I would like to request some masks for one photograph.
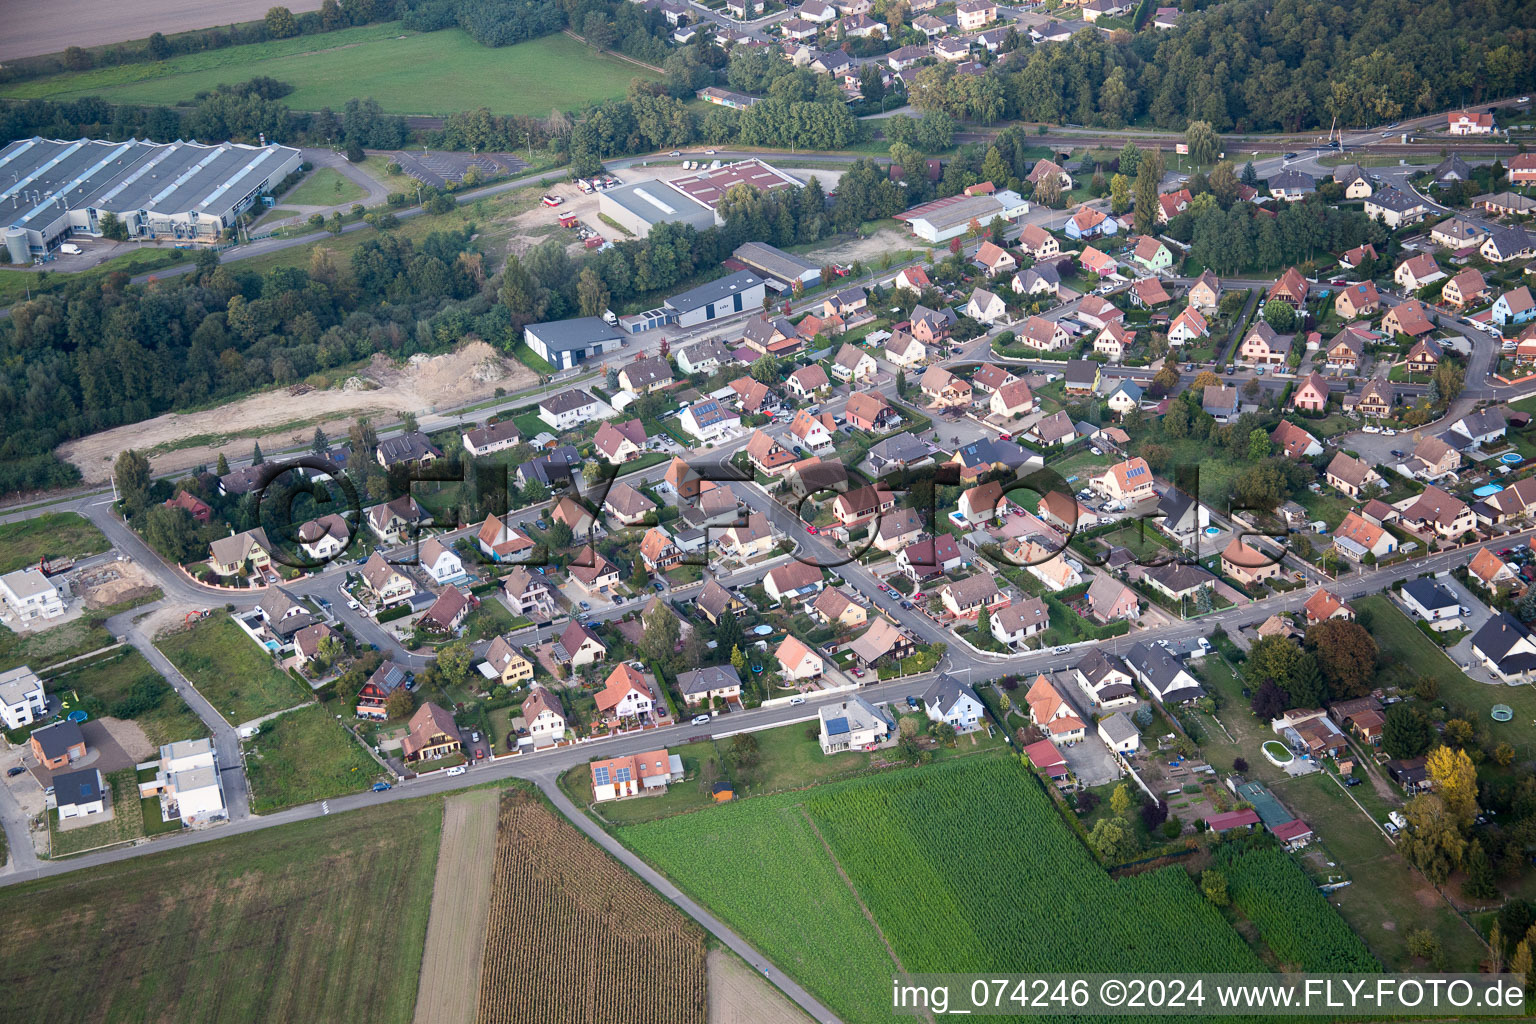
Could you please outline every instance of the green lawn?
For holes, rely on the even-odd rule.
[[[1536,744],[1529,723],[1536,718],[1536,689],[1529,685],[1508,686],[1482,683],[1467,676],[1393,604],[1383,597],[1374,595],[1355,602],[1357,610],[1371,613],[1371,632],[1382,650],[1385,666],[1380,675],[1380,681],[1411,688],[1420,676],[1432,676],[1439,683],[1439,697],[1453,708],[1464,709],[1477,721],[1473,723],[1496,741],[1508,741],[1522,760],[1536,755]],[[1495,703],[1507,704],[1514,712],[1513,720],[1503,723],[1494,721],[1488,714]]]
[[[302,206],[333,206],[359,201],[367,195],[366,191],[333,167],[323,167],[314,171],[296,187],[282,196],[282,202]]]
[[[463,638],[468,641],[488,640],[497,635],[508,632],[515,626],[515,620],[510,612],[496,597],[494,593],[487,593],[481,597],[482,604],[466,618],[463,630]]]
[[[128,601],[84,614],[75,619],[43,631],[19,635],[0,626],[0,670],[25,664],[41,674],[48,667],[111,645],[115,640],[102,624],[111,616],[137,606],[159,600],[163,594],[156,588],[137,600]]]
[[[111,546],[99,529],[74,512],[45,514],[0,526],[0,575],[37,563],[44,557],[55,558],[96,554],[106,550]]]
[[[368,789],[385,772],[323,706],[316,705],[282,715],[264,724],[260,732],[245,744],[247,769],[252,795],[252,810],[263,813]]]
[[[67,284],[83,280],[99,281],[114,273],[121,272],[134,275],[167,267],[186,262],[189,254],[167,245],[163,247],[147,246],[135,249],[101,263],[90,269],[76,273],[61,273],[49,271],[31,271],[12,266],[0,268],[0,306],[5,306],[61,288]]]
[[[13,1020],[68,1022],[178,1019],[213,1024],[280,1020],[292,1022],[371,1021],[380,1024],[410,1024],[415,1004],[442,819],[440,799],[404,801],[132,859],[0,890],[0,933],[7,937],[0,977]]]
[[[171,634],[158,641],[159,648],[213,706],[232,724],[239,724],[272,712],[295,706],[311,698],[292,677],[276,668],[268,655],[227,616],[217,615],[201,621],[188,630]]]
[[[157,746],[176,741],[207,736],[207,730],[201,721],[136,649],[125,647],[103,658],[83,664],[47,678],[46,685],[50,693],[74,693],[79,699],[78,707],[97,717],[105,715],[134,720],[144,731],[149,741]]]
[[[572,38],[558,34],[508,47],[484,48],[458,28],[423,34],[403,30],[398,22],[185,55],[165,61],[132,64],[36,79],[0,88],[0,97],[62,100],[90,96],[109,96],[113,102],[170,105],[192,99],[199,92],[265,75],[296,86],[281,102],[296,110],[342,109],[349,98],[373,96],[386,112],[402,114],[445,114],[484,104],[495,113],[547,116],[551,108],[576,109],[589,102],[623,95],[632,79],[657,77],[638,66],[600,55]]]
[[[1479,960],[1486,954],[1469,927],[1451,910],[1445,901],[1400,855],[1379,829],[1372,827],[1342,788],[1323,773],[1272,784],[1276,795],[1318,832],[1322,847],[1307,860],[1314,872],[1334,875],[1342,871],[1352,883],[1330,894],[1328,899],[1389,969],[1411,969],[1406,943],[1408,933],[1423,927],[1435,934],[1446,954],[1446,971],[1477,971]],[[1337,866],[1331,869],[1311,859],[1323,855]]]
[[[110,788],[112,818],[97,824],[61,831],[57,809],[48,811],[52,857],[58,858],[140,838],[144,835],[142,811],[134,770],[129,768],[107,775],[104,780]]]

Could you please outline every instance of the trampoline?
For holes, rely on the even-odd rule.
[[[1500,704],[1496,704],[1491,709],[1490,713],[1492,718],[1498,722],[1507,722],[1512,720],[1513,716],[1512,708],[1506,705]]]

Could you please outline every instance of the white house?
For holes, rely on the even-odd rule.
[[[824,668],[823,659],[810,647],[794,636],[787,636],[774,653],[784,679],[792,681],[799,681],[817,678],[822,675]]]
[[[0,673],[0,719],[4,722],[6,730],[15,730],[31,724],[47,714],[46,696],[42,682],[28,666],[21,666]]]
[[[922,703],[930,720],[947,722],[959,733],[969,732],[980,728],[984,711],[983,705],[970,686],[955,679],[947,673],[942,673],[923,694]]]
[[[105,812],[105,799],[103,781],[98,769],[90,768],[84,770],[55,775],[52,780],[58,815],[61,820]]]
[[[520,711],[535,746],[549,745],[564,738],[567,728],[567,723],[561,703],[545,686],[531,682],[528,695]]]
[[[995,639],[1004,644],[1013,645],[1049,628],[1049,613],[1041,597],[1031,597],[995,611],[990,618],[990,630]]]
[[[462,561],[458,555],[436,538],[430,538],[420,546],[418,557],[420,566],[437,584],[445,584],[463,579],[466,575]]]
[[[718,399],[711,398],[704,401],[695,403],[681,413],[680,422],[684,430],[704,443],[712,443],[737,431],[740,427],[741,420],[740,415],[723,406]]]
[[[212,741],[206,738],[173,742],[159,747],[159,765],[154,779],[139,782],[139,796],[144,797],[159,796],[162,816],[167,820],[178,818],[186,825],[196,825],[227,818],[222,782]]]
[[[1448,587],[1432,577],[1421,577],[1406,581],[1400,589],[1399,596],[1404,607],[1413,615],[1427,624],[1433,630],[1444,631],[1461,627],[1461,608],[1458,596]]]
[[[56,618],[64,614],[65,608],[59,591],[52,581],[35,568],[25,568],[0,576],[0,596],[11,613],[24,623],[42,619]]]
[[[601,417],[607,408],[606,404],[581,389],[570,389],[540,401],[538,418],[556,431],[564,431]]]
[[[868,749],[887,741],[893,732],[894,724],[886,713],[878,709],[863,698],[856,696],[839,704],[820,707],[818,714],[820,729],[819,742],[825,755],[844,751]]]
[[[1133,722],[1124,713],[1116,712],[1099,721],[1097,731],[1100,737],[1110,750],[1119,753],[1134,753],[1140,746],[1140,734]]]
[[[973,319],[989,324],[1001,319],[1006,315],[1006,304],[1001,297],[991,291],[977,287],[973,293],[965,308],[965,315]]]

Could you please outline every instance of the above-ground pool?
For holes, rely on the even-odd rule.
[[[1493,483],[1489,483],[1476,488],[1473,492],[1474,496],[1485,497],[1500,492],[1504,489],[1501,484]]]
[[[1217,536],[1221,532],[1220,528],[1213,526],[1209,526],[1203,532],[1208,536]]]
[[[1511,720],[1513,716],[1513,710],[1508,705],[1496,704],[1490,710],[1491,717],[1496,721],[1501,722],[1507,722]]]
[[[1518,464],[1523,461],[1523,457],[1517,452],[1507,452],[1500,456],[1500,461],[1510,465]]]
[[[79,724],[88,720],[88,713],[82,710],[76,710],[71,712],[66,716],[67,720]]]
[[[1262,745],[1262,750],[1266,758],[1278,766],[1283,766],[1294,759],[1292,752],[1282,743],[1277,740],[1267,740]]]

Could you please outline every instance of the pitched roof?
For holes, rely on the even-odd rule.
[[[1361,487],[1375,475],[1374,470],[1364,461],[1353,457],[1343,452],[1338,452],[1330,463],[1326,470],[1326,475],[1336,478],[1355,488]]]
[[[408,756],[431,745],[434,738],[440,734],[454,740],[458,739],[457,727],[451,714],[433,702],[425,702],[413,715],[409,723],[408,733],[402,741],[403,751]]]
[[[645,676],[625,662],[620,662],[610,673],[605,680],[604,689],[596,694],[596,703],[599,711],[606,713],[612,710],[631,692],[637,692],[647,699],[651,699],[651,687]]]
[[[870,624],[867,630],[856,639],[849,643],[848,648],[867,663],[871,663],[884,656],[908,639],[905,633],[898,627],[885,618],[877,616]]]
[[[1288,457],[1297,458],[1303,457],[1311,446],[1319,444],[1317,439],[1303,428],[1286,420],[1281,420],[1271,435],[1271,441],[1280,447],[1283,453]]]

